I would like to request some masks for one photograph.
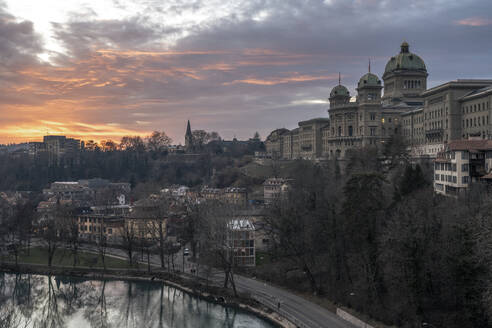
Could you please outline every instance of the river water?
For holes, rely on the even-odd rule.
[[[77,278],[20,274],[10,274],[0,273],[0,328],[39,327],[64,327],[71,328],[86,327],[145,328],[150,327],[175,328],[272,328],[272,325],[259,318],[244,312],[210,303],[159,282],[104,281],[84,280]]]

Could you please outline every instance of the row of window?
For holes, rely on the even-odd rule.
[[[435,175],[435,181],[441,181],[453,183],[457,183],[457,178],[456,176],[446,175],[440,174],[442,175],[436,174]]]
[[[78,221],[79,223],[84,222],[97,223],[101,223],[101,218],[79,218]]]
[[[457,164],[455,163],[435,163],[435,170],[441,170],[457,172]],[[468,172],[469,168],[469,164],[462,164],[461,167],[461,172]]]
[[[446,158],[451,159],[455,159],[456,153],[457,152],[452,151],[445,153]],[[466,151],[461,151],[461,158],[462,160],[469,159],[469,153]]]
[[[441,108],[428,112],[424,113],[424,116],[425,120],[429,119],[433,119],[442,117],[443,115],[443,108]],[[446,116],[447,114],[448,109],[446,107]]]
[[[406,89],[422,88],[421,87],[421,81],[419,80],[405,80],[403,84],[403,88]]]
[[[233,240],[233,247],[250,247],[254,248],[254,240]]]
[[[464,119],[462,123],[463,124],[463,128],[474,127],[489,124],[489,117],[487,114],[486,116],[476,117],[475,117],[472,119]]]
[[[91,227],[93,226],[91,226],[81,225],[79,228],[80,231],[98,232],[101,232],[101,228],[98,226]],[[103,227],[103,233],[113,234],[112,233],[112,228],[105,229],[107,228],[105,227]]]
[[[467,113],[471,113],[479,111],[481,111],[489,109],[489,103],[488,101],[486,102],[480,103],[472,105],[464,106],[462,108],[462,112],[463,114]]]
[[[234,255],[235,257],[246,256],[253,256],[254,254],[254,248],[244,248],[240,249],[234,249]]]
[[[421,115],[419,115],[408,119],[404,119],[403,122],[403,124],[407,126],[411,125],[412,121],[413,121],[414,124],[422,123],[423,121],[423,116]]]
[[[457,177],[455,176],[447,175],[443,175],[435,174],[435,181],[440,181],[453,183],[457,183]],[[469,181],[469,176],[463,176],[461,180],[462,180],[462,184],[467,184]]]

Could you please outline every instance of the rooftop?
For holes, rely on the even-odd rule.
[[[228,224],[228,228],[232,230],[253,230],[255,229],[253,223],[248,219],[233,219],[235,220],[231,220]]]
[[[456,80],[452,80],[429,89],[423,92],[422,95],[424,96],[432,94],[436,92],[450,88],[478,88],[480,89],[492,85],[492,79],[458,79]]]
[[[490,85],[476,90],[474,90],[462,97],[460,100],[465,100],[480,96],[486,95],[492,93],[492,85]]]
[[[476,150],[492,150],[492,140],[454,140],[456,141],[451,141],[448,145],[448,149],[452,151],[456,151],[465,150],[469,151]]]

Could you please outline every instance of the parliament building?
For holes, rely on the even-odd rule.
[[[267,153],[275,159],[305,159],[314,160],[343,159],[348,151],[368,147],[382,147],[395,133],[403,136],[410,148],[412,156],[434,158],[445,149],[447,144],[454,140],[483,139],[492,139],[491,105],[492,99],[492,80],[460,79],[448,82],[429,89],[427,87],[428,70],[422,58],[411,52],[407,42],[403,42],[399,53],[388,60],[381,79],[370,71],[362,76],[357,84],[355,102],[348,89],[340,83],[331,90],[329,97],[330,106],[327,117],[310,119],[298,123],[298,127],[292,130],[284,129],[277,129],[270,133],[265,142]]]

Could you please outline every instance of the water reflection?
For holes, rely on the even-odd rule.
[[[119,327],[131,328],[135,327],[184,328],[208,327],[239,328],[271,328],[271,325],[249,314],[206,302],[174,288],[155,282],[104,281],[84,280],[77,278],[0,273],[0,327],[11,328],[24,327],[43,328],[68,327]]]

